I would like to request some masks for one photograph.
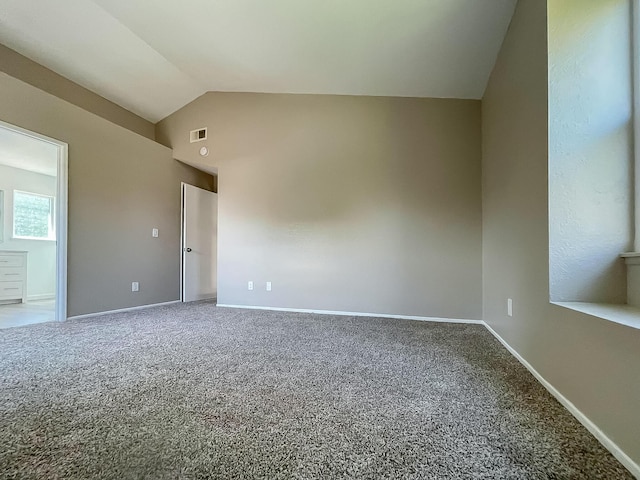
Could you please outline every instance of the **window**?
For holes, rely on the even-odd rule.
[[[14,191],[13,200],[13,238],[26,239],[55,240],[54,219],[54,197],[32,193],[18,191]]]

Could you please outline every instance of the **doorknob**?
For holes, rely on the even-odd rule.
[[[193,250],[190,248],[186,248],[186,252],[190,252]]]

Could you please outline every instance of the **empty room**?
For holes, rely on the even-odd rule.
[[[166,478],[263,479],[640,479],[640,186],[640,0],[214,0],[134,2],[122,0],[0,0],[0,479]],[[35,150],[47,152],[47,159],[34,160]]]

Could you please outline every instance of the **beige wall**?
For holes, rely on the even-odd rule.
[[[232,304],[475,319],[481,316],[480,105],[479,101],[368,97],[209,93],[159,123],[157,137],[173,147],[176,158],[218,168],[219,194],[219,303]],[[188,144],[188,131],[205,125],[209,128],[211,154],[205,160],[196,153],[202,144]],[[255,291],[247,291],[248,280],[255,281]],[[264,291],[267,280],[273,283],[273,292]]]
[[[165,147],[5,74],[0,74],[0,120],[69,143],[68,312],[70,316],[179,299],[180,217],[180,182],[185,181],[206,188],[211,188],[212,178],[172,159],[171,151]],[[131,293],[131,281],[140,281],[140,293]],[[156,240],[150,236],[152,227],[159,227],[160,235]]]
[[[484,319],[494,329],[541,374],[633,459],[640,463],[640,417],[638,410],[640,395],[640,331],[549,304],[548,170],[547,21],[546,1],[520,0],[494,69],[482,104],[483,156],[483,255]],[[514,298],[514,316],[507,317],[507,298]]]
[[[39,64],[0,44],[0,71],[34,86],[121,126],[148,138],[154,139],[154,124],[130,112],[122,107],[69,80]]]

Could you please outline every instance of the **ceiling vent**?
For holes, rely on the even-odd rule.
[[[202,141],[207,139],[207,128],[205,127],[206,128],[202,128],[190,131],[190,143],[192,143]]]

